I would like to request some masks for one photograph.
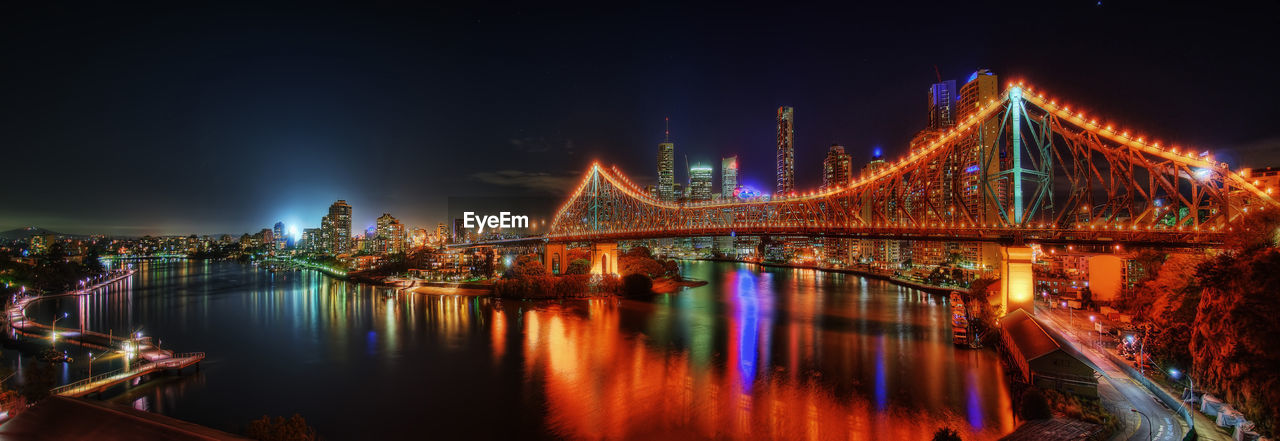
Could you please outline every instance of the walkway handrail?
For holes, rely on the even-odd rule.
[[[127,376],[155,369],[157,366],[156,362],[145,361],[126,369],[121,369],[97,375],[60,386],[51,389],[51,395],[60,395],[77,390],[89,387],[97,387],[93,384],[103,381],[122,375]]]

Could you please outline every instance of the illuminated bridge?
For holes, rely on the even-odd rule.
[[[1139,133],[1121,130],[1020,83],[1010,83],[1000,98],[986,103],[947,131],[931,133],[926,143],[839,188],[747,201],[672,202],[657,200],[615,169],[593,164],[569,199],[559,209],[546,236],[548,268],[554,268],[568,242],[592,242],[594,272],[616,272],[616,241],[669,237],[751,235],[876,238],[909,240],[998,242],[1002,245],[1002,285],[1018,284],[1030,292],[1030,252],[1027,243],[1095,243],[1187,247],[1219,245],[1250,210],[1280,209],[1271,188],[1264,188],[1215,159],[1208,151],[1163,144]],[[1004,286],[1006,292],[1023,288]],[[1025,282],[1018,276],[1025,269]]]

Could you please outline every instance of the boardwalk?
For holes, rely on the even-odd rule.
[[[53,388],[50,394],[65,396],[80,397],[96,392],[101,392],[114,386],[152,373],[168,370],[179,370],[192,366],[199,368],[199,364],[205,357],[204,352],[182,353],[176,354],[171,351],[161,349],[151,344],[149,337],[133,336],[119,336],[86,330],[66,329],[56,330],[54,326],[42,324],[26,316],[26,308],[35,301],[57,297],[88,295],[95,290],[131,276],[135,271],[129,270],[96,285],[62,294],[34,297],[23,297],[16,300],[6,313],[13,335],[39,339],[61,340],[62,342],[105,351],[119,351],[125,354],[127,360],[138,359],[126,364],[126,368],[105,373]]]
[[[51,389],[51,394],[63,396],[80,397],[96,392],[100,392],[116,385],[145,375],[163,370],[177,370],[194,365],[198,367],[198,363],[205,358],[205,354],[203,352],[174,354],[168,357],[154,361],[144,360],[126,368],[98,375]]]

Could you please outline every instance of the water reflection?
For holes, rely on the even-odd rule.
[[[419,438],[425,424],[434,436],[479,438],[647,438],[926,439],[940,426],[956,427],[967,440],[993,439],[1014,429],[1000,365],[992,352],[955,349],[950,342],[949,313],[944,302],[916,291],[852,276],[719,263],[685,263],[686,274],[711,282],[706,286],[644,300],[601,300],[530,303],[461,296],[397,295],[394,291],[338,281],[313,272],[273,273],[233,263],[153,262],[131,281],[91,296],[39,304],[32,312],[49,316],[66,311],[90,330],[121,332],[140,327],[178,351],[207,351],[210,356],[201,372],[144,384],[114,398],[120,402],[234,432],[259,416],[301,413],[330,439]],[[62,374],[66,382],[78,377],[77,366]],[[93,368],[106,371],[112,362],[98,362]]]
[[[888,297],[868,298],[864,286],[835,288],[848,283],[873,283],[805,272],[756,272],[743,266],[723,273],[707,292],[686,293],[677,299],[661,298],[651,303],[596,301],[531,308],[523,311],[525,379],[545,386],[548,427],[558,436],[573,438],[646,438],[660,435],[682,438],[926,439],[940,426],[958,427],[966,439],[993,439],[1012,430],[1013,423],[997,360],[988,353],[952,349],[943,307],[928,297],[877,285],[872,289],[890,291]],[[493,335],[505,335],[505,321],[493,320]],[[637,329],[659,330],[652,334],[628,328],[649,320]],[[686,330],[667,329],[671,323],[685,324]]]

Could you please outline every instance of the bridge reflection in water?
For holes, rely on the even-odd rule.
[[[719,275],[705,290],[656,299],[652,302],[598,300],[580,303],[516,309],[508,305],[490,321],[496,359],[511,355],[506,336],[525,335],[520,347],[526,381],[544,385],[548,429],[558,436],[587,439],[669,437],[679,438],[794,439],[928,439],[939,426],[956,427],[966,439],[993,439],[1012,430],[1014,423],[1000,365],[992,352],[960,350],[951,346],[946,305],[924,294],[862,279],[802,270],[772,270],[760,273],[743,267],[723,272],[727,264],[690,264],[695,275]]]

